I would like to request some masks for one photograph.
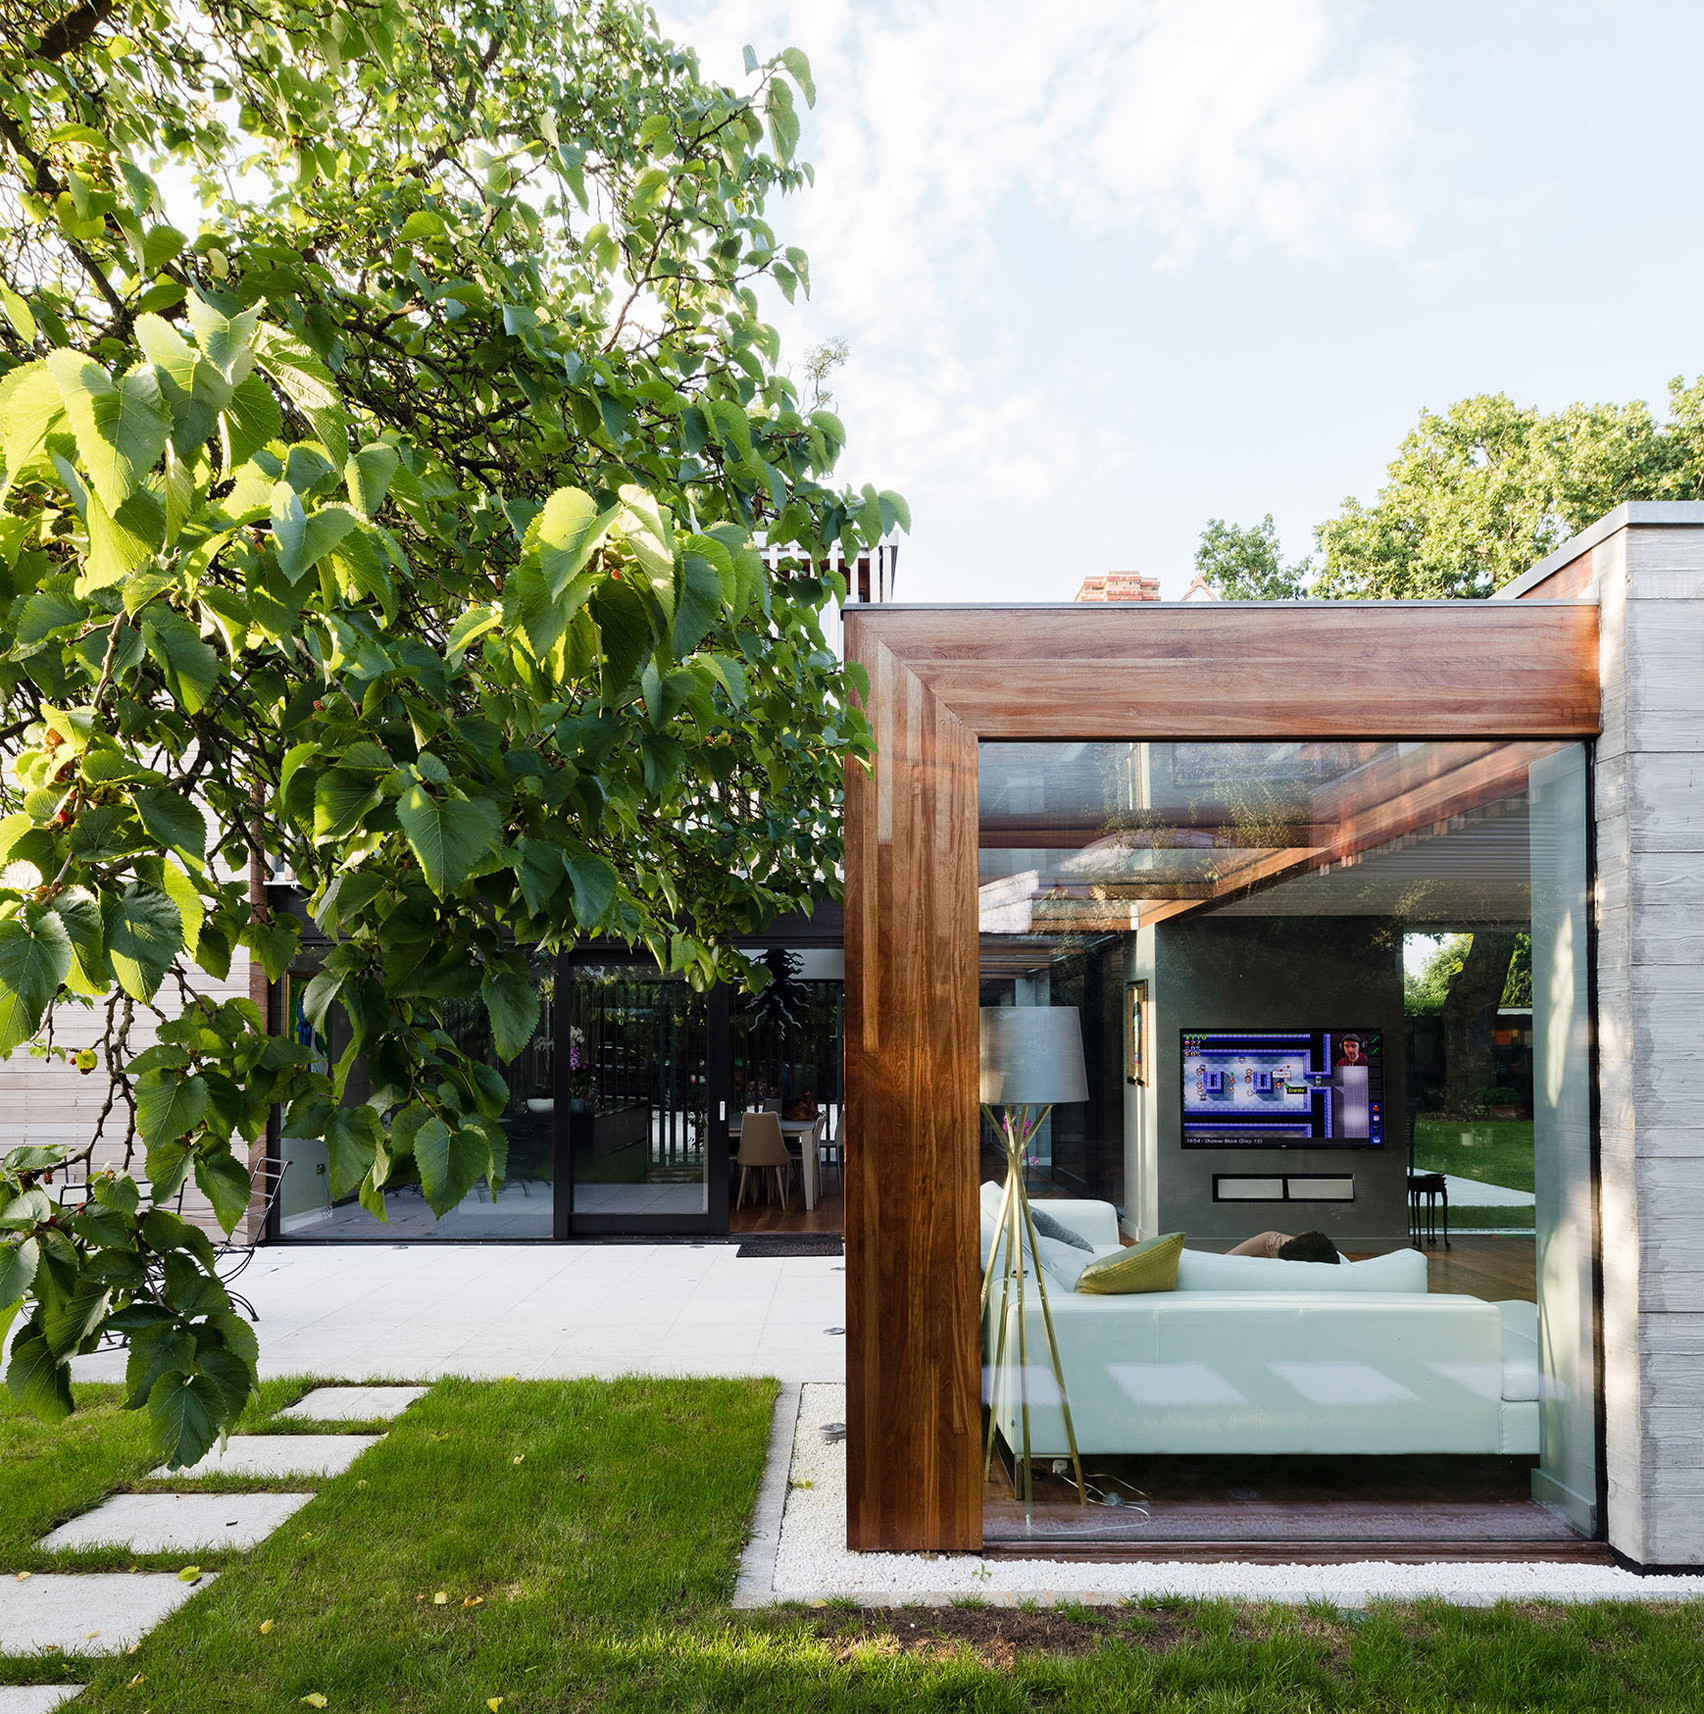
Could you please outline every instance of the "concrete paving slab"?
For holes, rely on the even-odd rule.
[[[85,1685],[37,1685],[33,1686],[0,1686],[0,1714],[47,1714],[81,1693]]]
[[[161,1553],[222,1548],[247,1549],[263,1539],[314,1496],[305,1493],[213,1494],[117,1494],[90,1511],[59,1526],[42,1539],[40,1546],[47,1550],[117,1545],[135,1553]]]
[[[426,1393],[425,1387],[374,1386],[326,1387],[317,1389],[280,1413],[281,1417],[300,1420],[336,1421],[392,1420]]]
[[[218,1475],[263,1477],[334,1476],[343,1473],[365,1451],[382,1437],[374,1435],[233,1435],[223,1447],[216,1446],[195,1465],[175,1472],[162,1465],[151,1473],[155,1479],[199,1478]]]
[[[490,1363],[509,1358],[500,1371],[541,1378],[646,1371],[654,1347],[692,1332],[699,1348],[681,1372],[698,1374],[765,1373],[789,1380],[838,1380],[844,1373],[844,1340],[821,1339],[820,1328],[845,1322],[843,1258],[738,1258],[735,1244],[477,1246],[423,1243],[399,1247],[350,1244],[264,1247],[244,1277],[244,1291],[259,1312],[260,1370],[264,1378],[312,1373],[374,1384],[424,1381],[441,1375],[491,1372]],[[97,1352],[73,1360],[76,1380],[123,1380],[125,1352]],[[697,1301],[724,1305],[724,1317],[685,1318]],[[750,1331],[759,1328],[756,1356],[750,1356]]]
[[[175,1574],[37,1573],[22,1581],[0,1575],[0,1654],[32,1654],[51,1647],[66,1653],[111,1656],[137,1642],[197,1591],[215,1581],[210,1572],[196,1585],[185,1584]]]
[[[1485,1183],[1455,1175],[1445,1174],[1446,1190],[1452,1209],[1460,1206],[1533,1207],[1535,1203],[1534,1193]]]

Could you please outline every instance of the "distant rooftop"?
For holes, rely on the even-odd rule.
[[[1110,572],[1085,578],[1074,598],[1075,602],[1116,602],[1159,601],[1159,579],[1146,577],[1136,572]]]

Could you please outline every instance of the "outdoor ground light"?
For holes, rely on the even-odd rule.
[[[1007,1168],[994,1241],[982,1283],[981,1312],[985,1316],[995,1273],[999,1267],[1001,1291],[990,1405],[1005,1361],[1008,1304],[1015,1289],[1017,1308],[1017,1361],[1022,1445],[1014,1475],[1014,1496],[1023,1499],[1027,1523],[1033,1496],[1024,1297],[1026,1271],[1020,1260],[1026,1248],[1035,1261],[1034,1275],[1080,1503],[1087,1503],[1071,1414],[1040,1261],[1038,1241],[1025,1181],[1028,1146],[1055,1105],[1088,1100],[1088,1092],[1077,1008],[1041,1006],[981,1009],[981,1099],[984,1111],[1002,1138]],[[985,1450],[984,1479],[992,1463],[996,1415],[991,1407]]]

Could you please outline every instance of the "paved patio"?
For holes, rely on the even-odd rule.
[[[844,1262],[838,1258],[739,1258],[735,1243],[674,1244],[420,1245],[362,1244],[264,1247],[237,1285],[257,1310],[262,1375],[314,1373],[349,1380],[429,1380],[440,1376],[607,1377],[630,1372],[685,1375],[771,1375],[789,1381],[840,1381],[844,1372],[844,1338],[827,1330],[844,1324]],[[125,1354],[103,1351],[75,1362],[78,1379],[122,1379]]]

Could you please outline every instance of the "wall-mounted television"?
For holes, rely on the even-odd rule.
[[[1369,1029],[1257,1031],[1185,1030],[1181,1031],[1182,1147],[1208,1149],[1381,1147],[1386,1139],[1382,1031]]]

